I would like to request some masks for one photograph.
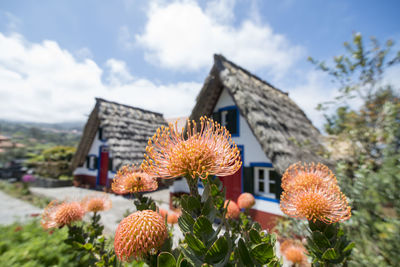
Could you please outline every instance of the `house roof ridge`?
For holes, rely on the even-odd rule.
[[[229,60],[221,54],[214,54],[214,60],[215,62],[219,61],[223,61],[229,64],[234,67],[234,68],[239,69],[248,75],[263,83],[267,85],[273,89],[287,96],[290,94],[274,86],[270,83],[266,81],[254,74],[240,66]],[[220,64],[215,64],[218,66],[220,66]]]
[[[100,102],[104,102],[113,104],[126,107],[132,109],[138,110],[146,113],[150,113],[164,117],[164,115],[162,113],[156,112],[149,110],[137,107],[136,107],[129,105],[120,103],[113,101],[107,100],[102,98],[96,97],[96,103]]]

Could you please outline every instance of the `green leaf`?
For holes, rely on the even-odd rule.
[[[213,197],[217,196],[220,192],[219,188],[214,184],[212,184],[211,187],[211,194]]]
[[[190,232],[192,231],[194,222],[195,222],[191,215],[190,215],[184,210],[182,210],[182,214],[181,215],[178,219],[178,224],[180,228],[183,233]]]
[[[343,252],[349,251],[353,249],[355,247],[355,243],[353,242],[352,242],[346,246],[343,250]]]
[[[253,262],[252,261],[248,250],[245,244],[245,243],[241,237],[238,242],[238,250],[240,259],[242,263],[246,266],[253,266]]]
[[[312,233],[312,238],[316,245],[323,249],[331,247],[331,245],[328,239],[319,231],[315,231],[313,232]]]
[[[228,251],[228,243],[225,237],[226,236],[222,236],[216,240],[207,252],[205,257],[205,261],[208,263],[217,263],[223,259],[224,259]]]
[[[201,266],[201,265],[204,261],[197,255],[193,252],[193,250],[182,247],[182,250],[181,250],[185,257],[185,260],[190,264],[189,266],[193,265],[194,266]]]
[[[333,248],[330,248],[328,249],[323,253],[322,258],[328,260],[334,260],[338,258],[339,256]]]
[[[210,197],[211,189],[210,184],[206,184],[205,183],[204,188],[201,198],[202,202],[206,202],[206,200],[210,199]]]
[[[189,196],[188,201],[188,210],[192,211],[196,210],[200,210],[201,208],[201,204],[199,199],[195,197],[191,196]]]
[[[329,239],[333,238],[337,232],[337,226],[336,224],[332,224],[327,226],[324,232],[324,235]]]
[[[270,259],[274,257],[274,253],[273,248],[271,245],[263,243],[257,245],[250,251],[251,256],[261,264],[266,264],[269,260]]]
[[[98,242],[103,243],[104,243],[105,238],[103,235],[98,237]]]
[[[261,237],[257,230],[256,231],[253,227],[249,232],[249,235],[251,242],[255,243],[253,244],[258,244],[262,242]]]
[[[157,260],[157,266],[168,267],[175,267],[176,265],[176,261],[174,257],[171,253],[167,252],[163,252],[159,254]]]
[[[200,255],[204,255],[206,248],[203,242],[193,235],[189,233],[188,232],[185,236],[185,241],[188,245],[189,248],[193,250],[196,254]]]
[[[192,265],[185,259],[183,259],[179,262],[178,267],[192,267]]]
[[[200,216],[196,221],[193,227],[193,233],[204,241],[208,240],[212,235],[213,235],[214,231],[210,222],[206,217],[202,216]]]
[[[189,208],[188,201],[188,197],[187,195],[183,195],[181,198],[180,203],[181,201],[180,205],[181,204],[183,210],[190,210]]]
[[[83,247],[87,250],[91,250],[93,247],[94,246],[90,243],[86,243]]]

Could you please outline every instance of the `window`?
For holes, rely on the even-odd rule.
[[[112,172],[116,172],[118,169],[118,165],[122,165],[121,164],[117,164],[114,160],[113,158],[109,158],[108,165],[108,170]]]
[[[228,125],[228,120],[227,115],[228,117],[228,110],[224,110],[222,111],[221,112],[221,125],[227,127]]]
[[[239,114],[238,109],[234,106],[228,106],[230,107],[226,107],[219,109],[219,111],[212,114],[213,119],[218,122],[223,126],[225,126],[227,130],[231,133],[233,137],[238,137],[239,135]]]
[[[90,156],[87,156],[86,162],[86,166],[89,170],[93,170],[97,169],[97,158],[98,160],[97,156],[93,155],[88,155]]]
[[[270,168],[262,167],[254,167],[255,188],[255,192],[256,194],[270,198],[275,198],[276,196],[276,181],[271,179],[270,178]]]
[[[104,141],[106,141],[106,139],[104,135],[104,131],[103,127],[99,127],[98,130],[98,136],[99,140]]]

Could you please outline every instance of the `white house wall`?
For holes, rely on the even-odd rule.
[[[100,155],[100,146],[102,146],[107,145],[107,141],[103,141],[99,139],[99,131],[97,131],[97,132],[87,156],[90,155],[94,155],[98,157],[99,159]],[[98,169],[92,170],[91,170],[86,167],[86,161],[85,161],[82,167],[78,167],[74,170],[73,175],[85,175],[97,177]],[[108,179],[113,179],[115,173],[108,171]],[[112,158],[112,154],[110,150],[109,154],[109,158]]]
[[[232,137],[233,141],[238,145],[244,145],[244,157],[243,166],[250,166],[250,162],[259,162],[270,163],[270,161],[265,154],[256,138],[252,132],[246,120],[240,114],[239,123],[239,137]],[[219,109],[230,106],[236,106],[232,98],[226,89],[223,89],[220,97],[214,109],[214,112],[217,112]]]

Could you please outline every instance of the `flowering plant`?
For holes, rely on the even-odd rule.
[[[105,249],[104,244],[103,227],[99,223],[100,217],[97,213],[108,209],[112,206],[106,195],[89,196],[80,202],[51,203],[43,215],[43,226],[47,228],[69,226],[69,238],[65,241],[75,248],[91,255],[91,263],[100,266],[114,266],[119,262],[144,261],[150,266],[176,267],[181,266],[282,266],[282,260],[275,255],[276,236],[262,229],[258,223],[253,221],[250,215],[250,208],[255,205],[255,198],[247,192],[240,195],[236,202],[225,198],[225,189],[217,176],[232,175],[241,168],[240,154],[227,129],[210,119],[200,118],[200,125],[188,121],[186,133],[178,131],[177,126],[171,125],[158,129],[155,135],[149,140],[144,161],[140,168],[133,166],[124,166],[117,173],[112,185],[113,191],[118,194],[130,194],[135,196],[136,212],[131,213],[119,223],[115,234],[114,251]],[[282,242],[281,253],[294,264],[308,265],[307,254],[311,257],[314,266],[328,266],[345,262],[355,244],[348,241],[338,223],[351,217],[351,211],[346,198],[337,185],[336,176],[323,164],[303,164],[297,163],[288,168],[282,179],[281,211],[292,217],[308,219],[311,236],[307,240],[306,248],[296,241]],[[150,197],[143,196],[143,192],[157,190],[156,178],[169,179],[183,175],[189,186],[190,194],[182,196],[179,200],[180,212],[173,212],[160,209]],[[175,249],[172,245],[172,225],[177,224],[183,235],[183,239]],[[81,220],[85,212],[93,212],[91,224],[87,227],[74,223]],[[205,188],[200,196],[198,189],[199,180]]]

